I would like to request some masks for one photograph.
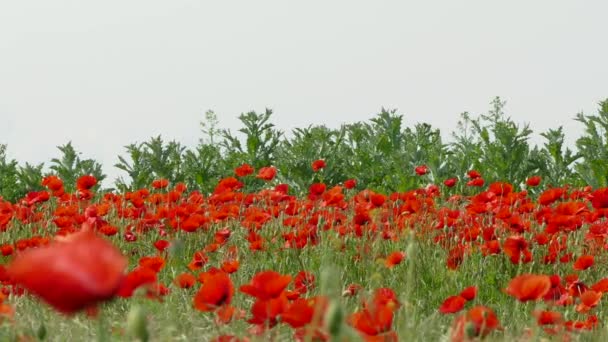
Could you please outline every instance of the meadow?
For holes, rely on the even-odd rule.
[[[94,160],[82,159],[70,143],[60,147],[62,157],[53,159],[48,172],[40,165],[19,165],[1,153],[0,248],[2,259],[0,269],[0,339],[15,341],[59,340],[224,341],[347,341],[590,340],[608,340],[603,293],[608,292],[607,254],[608,220],[608,101],[602,102],[597,115],[577,115],[587,131],[576,142],[576,151],[565,148],[561,127],[541,134],[547,140],[543,146],[529,146],[530,128],[514,124],[502,111],[503,103],[497,99],[489,113],[476,118],[464,113],[451,143],[443,143],[439,132],[424,124],[402,128],[402,117],[385,110],[369,123],[357,123],[333,130],[320,126],[297,130],[287,139],[269,122],[271,112],[242,114],[244,138],[214,127],[213,114],[207,114],[200,145],[192,149],[156,137],[145,143],[130,145],[116,166],[128,174],[111,187],[103,187],[101,168]]]

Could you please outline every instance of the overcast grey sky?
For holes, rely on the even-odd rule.
[[[382,107],[397,108],[409,125],[424,120],[448,133],[463,110],[476,114],[486,112],[493,97],[497,95],[508,101],[507,113],[518,122],[529,122],[536,132],[563,125],[571,141],[583,130],[572,118],[579,112],[596,113],[597,103],[608,96],[608,2],[604,0],[566,1],[547,0],[521,1],[300,1],[108,1],[22,1],[0,1],[0,143],[8,143],[9,154],[23,162],[42,162],[58,155],[56,146],[71,140],[83,156],[101,160],[112,179],[119,173],[112,166],[124,145],[160,134],[192,146],[199,139],[199,122],[208,108],[217,112],[222,127],[237,129],[240,112],[273,108],[275,125],[283,129],[322,123],[331,127],[372,117]]]

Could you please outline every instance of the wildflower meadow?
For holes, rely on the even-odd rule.
[[[601,102],[597,113],[576,115],[576,119],[586,130],[568,147],[561,126],[541,133],[542,144],[530,143],[534,133],[529,126],[513,122],[505,112],[505,103],[496,97],[487,113],[476,117],[466,112],[455,120],[453,133],[445,135],[424,122],[409,127],[398,112],[384,109],[373,120],[329,128],[321,125],[280,132],[272,123],[272,111],[241,114],[242,127],[237,133],[217,127],[217,116],[209,111],[202,122],[200,143],[193,148],[157,137],[128,145],[114,166],[124,173],[114,183],[107,179],[99,162],[83,157],[70,142],[58,148],[62,154],[45,165],[22,164],[5,156],[10,146],[0,147],[0,340],[15,341],[330,341],[538,341],[608,341],[608,311],[603,295],[608,289],[608,101]]]

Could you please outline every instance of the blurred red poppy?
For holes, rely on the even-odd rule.
[[[317,172],[322,169],[326,167],[326,163],[323,159],[319,159],[312,162],[312,165],[311,165],[314,172]]]
[[[196,277],[190,273],[181,273],[183,274],[179,274],[175,279],[174,282],[178,287],[186,289],[189,288],[193,287],[196,282]]]
[[[529,177],[526,181],[526,184],[531,187],[535,187],[539,185],[541,181],[541,177],[539,176],[531,176],[533,177]]]
[[[551,288],[551,280],[549,276],[543,275],[525,274],[513,278],[506,289],[506,293],[514,297],[523,302],[531,300],[537,300],[544,297],[548,293]]]
[[[456,185],[457,181],[457,178],[449,178],[444,181],[444,185],[450,188]]]
[[[314,274],[306,271],[301,271],[294,277],[294,284],[295,290],[301,294],[308,292],[310,290],[314,289],[315,285],[315,278]]]
[[[446,299],[442,304],[439,309],[439,312],[445,314],[451,313],[455,313],[461,311],[464,307],[467,301],[464,297],[458,295],[456,296],[451,296]]]
[[[354,189],[352,188],[356,187],[356,180],[354,179],[349,179],[345,181],[344,182],[344,187],[347,189]]]
[[[481,176],[481,175],[478,171],[474,170],[471,170],[467,172],[467,174],[470,179],[474,179],[482,177]]]
[[[585,290],[580,296],[580,304],[576,306],[576,311],[584,313],[589,311],[593,308],[598,305],[604,293],[591,290]]]
[[[194,305],[197,310],[204,311],[213,311],[221,306],[230,304],[234,293],[234,287],[229,275],[221,271],[209,275],[206,277],[204,282],[194,299]]]
[[[590,255],[584,255],[580,257],[574,262],[573,267],[576,270],[585,270],[589,268],[594,265],[594,256]]]
[[[427,174],[429,171],[428,167],[425,165],[422,165],[415,167],[415,173],[420,176]]]
[[[83,191],[88,190],[95,186],[97,184],[97,180],[94,176],[90,175],[83,175],[77,179],[77,189]]]
[[[401,263],[405,257],[405,252],[396,251],[396,252],[391,253],[385,260],[385,265],[386,267],[391,268]]]
[[[119,290],[117,291],[117,295],[124,298],[131,298],[136,290],[144,285],[149,286],[150,284],[154,284],[157,280],[157,273],[152,269],[145,267],[137,267],[126,275],[120,286]]]
[[[262,271],[253,276],[250,284],[243,285],[240,287],[240,291],[262,300],[277,298],[289,284],[292,278],[288,275],[281,275],[280,273],[273,271]]]
[[[484,178],[474,178],[466,183],[467,186],[478,187],[482,187],[485,183],[486,182],[482,179]]]
[[[49,304],[62,313],[71,314],[94,305],[98,302],[108,300],[115,296],[124,278],[124,271],[127,265],[127,260],[116,247],[103,238],[96,235],[93,231],[86,230],[81,232],[73,234],[63,241],[57,241],[47,246],[28,250],[17,256],[7,267],[7,272],[12,280]]]
[[[608,187],[604,188],[601,188],[596,190],[590,194],[591,202],[593,208],[598,209],[608,209]]]
[[[50,175],[48,176],[43,178],[41,185],[46,187],[53,192],[58,191],[63,188],[63,181],[58,177],[54,175]]]
[[[271,166],[269,167],[264,167],[260,169],[256,177],[256,178],[261,179],[267,181],[271,181],[275,176],[277,172],[277,168]]]
[[[166,250],[170,246],[170,242],[166,240],[160,239],[154,242],[154,244],[155,250],[156,248],[158,252],[162,252]]]
[[[462,339],[454,338],[458,335],[464,335],[466,328],[468,337],[474,337],[479,336],[484,337],[494,330],[500,329],[500,323],[496,315],[492,309],[482,306],[476,306],[468,311],[465,315],[460,316],[455,322],[455,326],[453,327],[452,338],[453,341],[460,340]]]
[[[153,188],[158,189],[162,189],[166,188],[169,184],[169,181],[166,179],[163,178],[159,179],[153,180],[152,185]]]
[[[544,325],[561,324],[563,321],[561,313],[553,311],[534,311],[533,314],[536,317],[538,326],[539,325]]]
[[[477,294],[477,288],[476,286],[472,286],[463,290],[460,294],[460,296],[461,296],[468,301],[474,300]]]
[[[291,303],[282,315],[282,321],[288,324],[294,328],[300,328],[312,322],[315,315],[318,315],[318,323],[323,322],[322,317],[329,304],[328,298],[320,296],[304,299],[298,299]]]
[[[235,169],[235,174],[239,177],[244,177],[254,173],[254,168],[250,165],[246,163],[243,164]]]

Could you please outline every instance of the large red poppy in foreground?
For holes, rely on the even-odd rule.
[[[30,249],[17,256],[7,267],[7,271],[12,280],[49,304],[62,313],[71,314],[105,300],[112,299],[119,287],[123,278],[123,273],[128,262],[118,249],[108,241],[88,229],[71,235],[68,239],[54,242],[47,246],[35,249]]]

